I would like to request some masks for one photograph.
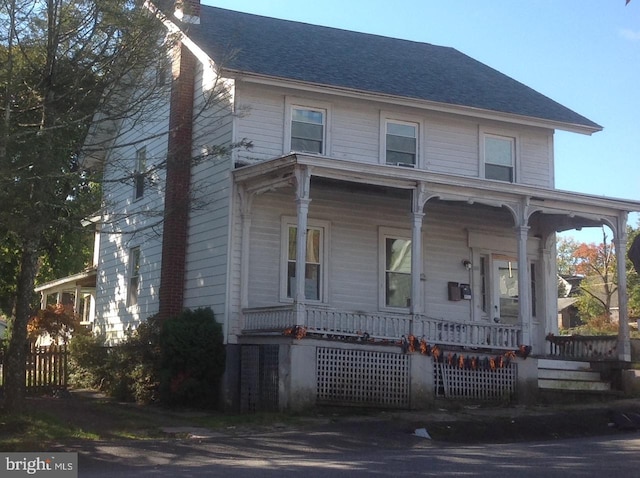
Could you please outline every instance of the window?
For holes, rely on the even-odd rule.
[[[326,110],[297,107],[292,107],[291,114],[291,151],[310,153],[325,154],[325,132]]]
[[[484,156],[485,178],[509,182],[514,182],[515,178],[515,138],[490,135],[485,135],[484,140]]]
[[[487,269],[488,261],[488,257],[482,254],[480,257],[480,289],[481,309],[484,314],[488,313],[488,302],[487,295],[488,283],[487,285],[488,277]]]
[[[385,139],[386,149],[385,156],[387,164],[407,166],[415,166],[417,157],[417,147],[418,125],[413,123],[395,122],[388,121],[386,124],[386,134]]]
[[[411,240],[407,237],[400,237],[392,233],[388,233],[382,232],[381,238],[383,269],[383,306],[394,308],[408,308],[411,304],[411,292],[412,288],[411,271]]]
[[[135,247],[130,249],[129,258],[129,275],[128,290],[127,305],[132,306],[137,305],[140,282],[140,247]]]
[[[328,224],[322,221],[314,221],[307,228],[305,275],[305,296],[306,300],[325,302],[327,285],[326,256],[325,257]],[[283,282],[281,288],[281,295],[283,300],[296,298],[296,274],[297,238],[297,227],[295,223],[295,218],[286,218],[283,224],[283,251],[284,265]]]
[[[143,197],[144,193],[145,182],[146,168],[146,148],[144,147],[136,151],[136,161],[134,173],[134,198],[139,199]]]

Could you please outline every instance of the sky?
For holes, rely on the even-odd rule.
[[[521,82],[599,124],[605,129],[590,136],[560,131],[555,134],[555,188],[613,198],[640,200],[640,0],[633,0],[625,7],[625,0],[328,0],[312,2],[297,0],[202,0],[202,4],[278,18],[452,47]],[[592,228],[565,234],[583,242],[602,242],[602,230]],[[640,215],[631,214],[629,224],[638,228]]]

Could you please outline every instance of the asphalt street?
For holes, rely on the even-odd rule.
[[[636,432],[622,432],[612,435],[562,440],[475,445],[451,445],[396,431],[386,434],[354,435],[335,430],[282,431],[234,436],[223,434],[202,438],[174,439],[115,443],[111,442],[84,444],[76,449],[67,445],[66,450],[79,452],[79,476],[91,478],[114,477],[262,477],[347,477],[462,476],[485,477],[595,477],[600,476],[637,477],[640,469],[640,434]]]

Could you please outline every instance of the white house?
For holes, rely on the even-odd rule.
[[[505,394],[525,399],[538,390],[538,358],[548,354],[547,335],[557,332],[556,231],[605,224],[612,229],[617,250],[625,250],[627,213],[640,210],[639,202],[598,197],[554,189],[554,130],[591,135],[601,126],[452,48],[275,19],[204,6],[192,0],[177,9],[164,8],[166,26],[181,31],[180,51],[175,54],[171,91],[152,117],[118,123],[117,147],[100,157],[107,178],[122,177],[122,167],[136,173],[130,183],[108,182],[97,267],[94,328],[116,343],[127,329],[155,314],[167,316],[186,308],[211,307],[224,327],[227,346],[226,400],[244,409],[301,407],[319,402],[407,407],[424,407],[438,397],[504,398]],[[628,329],[624,322],[613,354],[625,362],[630,358]],[[250,140],[252,149],[238,148],[223,157],[209,154],[213,145],[226,145]],[[620,316],[626,318],[625,274],[619,274]],[[145,176],[158,163],[167,160],[167,169]],[[207,103],[214,88],[219,95],[214,103]]]

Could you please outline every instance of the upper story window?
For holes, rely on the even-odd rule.
[[[129,252],[129,271],[127,303],[128,306],[132,306],[137,305],[140,285],[140,272],[141,258],[140,247],[132,247]]]
[[[316,109],[293,106],[291,112],[291,151],[310,153],[325,154],[326,111],[322,109]]]
[[[515,138],[511,137],[492,135],[484,135],[484,162],[485,178],[509,182],[515,182],[515,162],[516,158],[515,149]]]
[[[136,151],[136,161],[134,173],[134,199],[141,199],[144,195],[145,182],[146,168],[146,147],[142,147],[142,148]]]
[[[417,161],[418,143],[418,124],[412,123],[392,121],[386,121],[385,144],[385,159],[387,164],[406,166],[415,166]]]

